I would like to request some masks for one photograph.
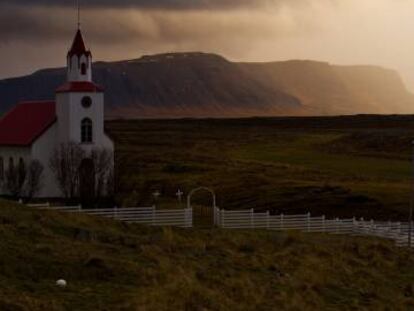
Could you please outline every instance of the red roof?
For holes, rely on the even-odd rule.
[[[84,92],[89,93],[87,92],[94,93],[99,93],[104,91],[105,90],[101,87],[92,82],[82,81],[80,82],[68,82],[59,87],[56,91],[56,93],[60,93],[75,92],[82,93]]]
[[[68,56],[71,57],[75,55],[79,57],[79,56],[83,55],[90,56],[91,54],[92,53],[88,50],[86,48],[81,31],[79,28],[76,34],[71,48],[69,52],[68,51]]]
[[[55,102],[49,101],[38,101],[34,102],[23,102],[19,104],[4,116],[0,121],[0,145],[15,146],[29,146],[49,128],[56,121]]]

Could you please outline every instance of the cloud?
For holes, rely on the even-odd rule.
[[[89,8],[83,12],[82,25],[88,44],[92,49],[95,59],[113,60],[117,59],[136,58],[142,55],[168,51],[201,51],[221,53],[230,58],[240,58],[253,49],[258,40],[270,40],[312,29],[311,24],[303,28],[304,22],[298,28],[293,20],[300,17],[293,14],[294,10],[279,7],[257,8],[248,8],[240,6],[232,10],[191,10],[155,9],[147,10],[123,8],[102,7],[94,9]],[[72,40],[76,26],[76,12],[72,6],[40,6],[24,7],[25,1],[16,1],[18,5],[4,4],[0,1],[0,77],[20,74],[39,67],[63,65],[65,51]],[[29,55],[25,56],[17,51],[30,51]],[[40,4],[44,1],[32,1]]]
[[[101,8],[99,9],[90,9],[84,12],[82,21],[83,27],[96,44],[110,43],[114,44],[123,43],[129,43],[133,40],[139,41],[144,44],[158,43],[179,45],[193,42],[198,43],[205,41],[221,43],[243,40],[249,41],[253,38],[281,36],[298,31],[301,27],[295,27],[293,21],[296,17],[286,11],[273,8],[268,10],[239,8],[231,11],[220,10],[213,13],[207,10],[192,10],[188,11],[153,9],[149,11],[135,9]],[[0,35],[2,39],[0,46],[8,42],[24,41],[28,44],[33,43],[59,41],[72,36],[76,22],[76,14],[72,8],[52,7],[48,8],[40,7],[33,7],[29,9],[13,5],[0,5]]]
[[[151,9],[221,9],[247,7],[257,7],[265,5],[277,5],[281,3],[288,3],[303,2],[307,0],[92,0],[84,1],[80,0],[82,6],[89,8],[128,8]],[[50,6],[73,7],[77,4],[75,0],[14,0],[12,5],[19,6],[33,7],[36,6]],[[10,4],[10,0],[0,0],[0,4]]]
[[[221,0],[84,0],[86,7],[82,13],[82,28],[96,60],[116,60],[139,57],[143,54],[149,54],[176,51],[202,51],[219,53],[232,60],[265,61],[303,58],[320,60],[343,64],[376,64],[398,69],[414,83],[414,42],[411,34],[414,24],[411,14],[414,9],[414,2],[410,0]],[[73,37],[76,26],[75,0],[0,0],[0,77],[22,74],[39,68],[64,65],[65,55]]]

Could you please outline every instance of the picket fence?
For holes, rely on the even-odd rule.
[[[279,231],[293,230],[302,232],[340,234],[368,236],[378,237],[395,241],[396,245],[403,247],[410,246],[409,239],[410,226],[408,222],[381,222],[354,218],[350,219],[328,219],[324,216],[317,217],[313,217],[310,213],[302,215],[272,215],[268,212],[256,213],[253,209],[247,210],[221,210],[217,208],[214,211],[214,222],[218,228],[233,229],[263,229]],[[116,208],[102,209],[82,209],[81,206],[57,207],[40,205],[29,205],[36,208],[61,211],[72,213],[79,213],[110,218],[129,223],[134,223],[155,226],[172,226],[184,228],[189,228],[193,227],[193,211],[191,208],[172,210],[158,210],[155,206],[149,207]],[[413,240],[410,247],[414,247],[414,231],[411,227]]]
[[[72,213],[79,213],[109,218],[129,223],[157,226],[170,226],[186,228],[191,228],[193,225],[192,209],[162,210],[157,210],[155,206],[149,207],[114,208],[100,209],[82,209],[81,206],[56,207],[48,206],[32,206],[33,207],[37,207],[43,209],[61,211]]]
[[[410,227],[408,222],[380,222],[372,220],[368,221],[354,218],[350,219],[328,219],[324,216],[316,217],[312,217],[310,213],[302,215],[272,215],[268,212],[256,213],[253,209],[247,210],[230,211],[217,209],[215,216],[217,227],[232,229],[263,229],[280,231],[291,230],[313,233],[321,233],[342,234],[366,236],[370,236],[393,240],[399,247],[414,247],[414,229],[411,228],[412,243],[410,243],[409,238]]]

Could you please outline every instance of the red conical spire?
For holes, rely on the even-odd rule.
[[[80,29],[79,28],[76,34],[71,48],[68,53],[68,56],[71,57],[75,55],[79,57],[79,56],[83,55],[90,56],[91,54],[91,52],[87,50],[84,42],[82,34]]]

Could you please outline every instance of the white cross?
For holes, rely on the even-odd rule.
[[[161,194],[158,190],[156,191],[152,194],[156,200]]]
[[[179,188],[176,194],[176,196],[177,196],[180,203],[181,203],[182,199],[182,197],[184,194]]]

